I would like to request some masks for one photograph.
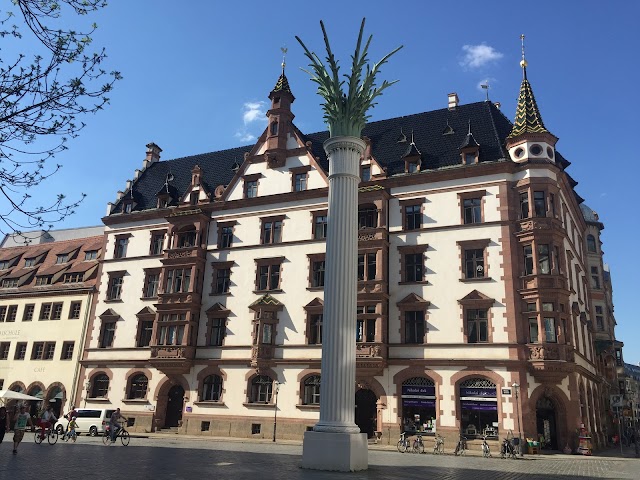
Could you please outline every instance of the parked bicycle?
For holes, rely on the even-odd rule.
[[[454,451],[454,455],[463,455],[466,453],[467,447],[467,438],[462,435],[460,435],[459,440],[456,446]]]
[[[413,453],[424,453],[425,451],[422,435],[418,434],[416,438],[414,439],[413,444]]]
[[[401,432],[399,440],[397,443],[397,449],[400,453],[404,453],[408,450],[409,446],[409,441],[407,438],[406,432]]]
[[[516,450],[512,440],[507,439],[509,438],[504,438],[501,445],[501,458],[511,458],[516,459]]]
[[[103,443],[107,446],[110,442],[114,444],[118,437],[120,438],[123,446],[128,446],[130,442],[130,436],[128,432],[124,427],[119,428],[116,433],[112,442],[110,432],[110,427],[106,426],[103,437]]]
[[[444,448],[445,441],[443,437],[441,435],[437,434],[436,434],[434,447],[433,450],[433,454],[443,454],[445,453]]]
[[[54,445],[58,440],[58,434],[56,430],[52,427],[46,428],[39,427],[35,432],[34,440],[36,444],[40,444],[44,441],[45,437],[50,445]]]
[[[482,446],[482,454],[484,458],[488,458],[492,456],[491,454],[490,447],[486,440],[486,436],[483,436],[482,439],[483,439]]]

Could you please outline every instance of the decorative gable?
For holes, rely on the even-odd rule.
[[[482,293],[477,290],[474,290],[458,301],[458,303],[461,305],[472,308],[488,308],[492,307],[496,300]]]

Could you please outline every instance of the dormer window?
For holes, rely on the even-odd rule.
[[[26,258],[25,261],[25,267],[31,267],[35,266],[36,262],[36,258]]]
[[[58,256],[57,254],[56,264],[60,264],[67,263],[69,259],[69,255],[67,254],[59,254]]]
[[[419,171],[419,165],[418,161],[407,161],[407,172],[410,173],[415,173]]]
[[[52,275],[43,275],[45,276],[40,276],[36,277],[36,286],[40,286],[53,284],[52,283]]]
[[[16,278],[12,278],[14,279],[4,279],[2,282],[2,287],[5,288],[14,288],[18,286],[18,279]]]
[[[9,261],[0,261],[0,270],[5,270],[9,268]]]
[[[64,275],[63,283],[78,283],[83,281],[83,278],[84,274],[82,273],[68,273]]]
[[[86,251],[84,260],[86,261],[89,260],[93,260],[97,259],[98,254],[98,250],[92,250],[90,251]]]
[[[246,181],[245,184],[245,198],[255,198],[257,195],[257,180],[252,180],[250,181]]]
[[[464,154],[464,164],[467,165],[473,164],[476,163],[476,157],[475,153],[468,152]]]
[[[362,165],[361,168],[361,181],[363,182],[367,182],[371,180],[371,166],[369,165]]]
[[[131,213],[133,209],[133,202],[125,202],[127,203],[123,203],[122,210],[123,213]]]
[[[168,206],[168,198],[166,197],[161,197],[159,198],[158,199],[158,208],[167,208]]]
[[[189,201],[190,205],[194,206],[198,204],[199,198],[199,192],[197,191],[192,191],[190,195],[190,199]]]

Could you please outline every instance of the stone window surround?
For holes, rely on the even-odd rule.
[[[424,216],[424,205],[426,201],[426,197],[420,197],[403,200],[399,200],[401,218],[403,223],[402,224],[402,231],[414,231],[418,229],[414,229],[408,230],[407,226],[406,207],[420,205],[420,228],[422,227]]]
[[[32,350],[30,358],[32,360],[41,360],[48,361],[55,360],[55,351],[56,341],[35,341],[32,345]],[[41,344],[43,347],[42,354],[42,358],[35,358],[36,346]],[[52,344],[54,347],[54,353],[51,358],[46,358],[47,353],[48,349]]]
[[[485,216],[485,198],[488,194],[484,188],[479,190],[475,190],[462,192],[457,193],[460,215],[460,225],[477,225],[477,223],[465,224],[464,209],[464,200],[469,199],[481,198],[480,207],[480,212],[481,218],[480,223],[484,223],[486,221]]]
[[[221,249],[222,229],[226,227],[232,227],[232,240],[230,246],[224,248],[231,248],[233,245],[233,235],[234,235],[233,231],[235,230],[235,226],[238,222],[234,220],[228,221],[217,222],[217,240],[216,244],[218,249]]]
[[[68,319],[79,319],[82,309],[82,301],[73,301],[70,303],[69,314]],[[79,305],[78,314],[78,316],[73,316],[74,307],[75,305]]]
[[[28,342],[17,342],[14,354],[14,360],[26,360],[27,358],[27,354],[28,350],[27,348]],[[25,354],[23,358],[19,358],[19,354],[20,348],[23,344],[25,347]]]
[[[312,239],[315,239],[316,229],[316,217],[321,216],[326,216],[328,215],[328,211],[329,210],[326,209],[322,210],[311,211],[312,217]]]
[[[122,317],[118,314],[112,315],[106,312],[101,315],[97,317],[101,319],[101,322],[98,339],[98,348],[113,348],[113,346],[105,347],[101,347],[104,330],[106,324],[113,323],[115,327],[114,330],[113,340],[114,342],[117,330],[118,322],[123,321]]]
[[[258,197],[260,179],[263,178],[264,175],[260,173],[252,174],[242,176],[243,184],[243,199]],[[256,181],[256,196],[254,197],[247,197],[247,183]]]
[[[143,322],[148,321],[155,322],[156,312],[154,312],[148,307],[144,307],[148,309],[147,312],[142,313],[144,310],[140,312],[136,313],[137,321],[136,332],[134,340],[134,345],[138,348],[148,348],[146,347],[139,347],[138,345],[140,337],[141,337],[142,331]],[[151,341],[153,341],[153,333],[152,335]]]
[[[356,316],[357,320],[365,320],[375,319],[375,333],[373,342],[378,343],[385,342],[384,338],[386,337],[386,332],[384,328],[381,302],[369,300],[362,301],[358,301],[356,308]],[[371,343],[366,340],[367,333],[366,324],[365,322],[365,327],[363,331],[363,338],[361,342],[357,342],[358,344],[363,343]],[[371,313],[367,313],[366,308],[371,305],[375,305],[375,312]],[[363,313],[357,313],[359,307],[363,307]]]
[[[277,292],[281,291],[282,282],[283,278],[283,270],[282,265],[286,259],[283,255],[278,257],[258,258],[254,260],[256,268],[255,271],[255,289],[253,293],[260,294],[260,293]],[[276,289],[259,290],[260,283],[259,272],[261,266],[268,266],[279,265],[279,283]]]
[[[479,163],[479,147],[475,146],[471,147],[471,146],[463,148],[460,151],[460,156],[462,165],[468,165],[465,160],[466,160],[466,155],[469,154],[473,154],[474,156],[474,162],[472,163],[476,164]]]
[[[210,296],[220,296],[222,295],[227,296],[231,295],[230,291],[226,292],[216,292],[217,284],[217,274],[218,270],[229,269],[230,273],[228,278],[231,278],[232,268],[237,265],[234,261],[211,261],[212,271],[212,280],[211,287]]]
[[[482,299],[459,299],[458,302],[461,308],[461,314],[462,326],[461,331],[463,335],[463,343],[471,345],[476,345],[468,343],[467,312],[468,310],[479,309],[487,309],[487,342],[477,342],[482,344],[486,343],[490,344],[493,343],[493,333],[494,329],[493,324],[493,315],[492,308],[495,302],[495,299],[489,298],[484,298]]]
[[[298,403],[296,406],[297,409],[304,410],[319,410],[320,404],[304,404],[305,396],[305,381],[311,377],[316,376],[321,377],[321,373],[318,368],[318,370],[305,370],[298,375],[298,389],[297,393]]]
[[[400,258],[400,280],[399,284],[403,285],[406,284],[429,284],[425,277],[427,273],[426,260],[426,253],[429,247],[429,244],[418,244],[420,245],[398,246],[397,248]],[[422,274],[423,280],[420,281],[410,282],[406,280],[406,254],[422,254],[423,262],[423,270]]]
[[[107,288],[105,292],[105,296],[104,303],[114,303],[123,302],[122,297],[123,290],[124,284],[124,277],[129,273],[125,270],[119,270],[117,271],[113,271],[107,272],[108,277]],[[119,277],[123,278],[123,280],[119,298],[109,298],[108,294],[109,295],[113,279]]]
[[[289,169],[291,177],[291,192],[295,192],[295,180],[297,174],[306,174],[307,186],[306,191],[308,188],[308,182],[309,176],[308,172],[313,169],[311,165],[307,165],[305,166],[293,167]]]
[[[324,261],[326,262],[326,257],[326,253],[322,253],[308,254],[307,255],[309,262],[307,290],[312,291],[324,291],[324,286],[313,286],[313,264],[317,262]],[[325,270],[326,268],[326,263],[325,264]]]
[[[125,378],[125,385],[124,396],[122,400],[124,403],[131,402],[144,402],[148,401],[148,397],[150,389],[150,385],[152,377],[152,373],[148,369],[144,368],[132,368],[126,373]],[[143,398],[138,398],[134,399],[129,397],[132,380],[139,374],[141,374],[145,376],[147,380],[147,387]]]
[[[118,242],[119,240],[126,239],[125,250],[127,249],[129,241],[127,240],[132,237],[133,237],[133,234],[129,233],[124,233],[122,234],[118,234],[114,235],[114,239],[113,256],[114,259],[127,258],[126,251],[125,252],[125,254],[121,256],[117,256]]]
[[[460,282],[492,281],[489,274],[488,247],[491,242],[491,238],[484,238],[486,239],[462,240],[456,241],[456,243],[459,247],[460,269]],[[475,277],[471,278],[466,278],[465,254],[466,250],[472,250],[475,249],[482,249],[484,253],[483,255],[484,267],[484,276],[480,278]]]
[[[430,302],[414,294],[410,294],[402,300],[396,303],[399,313],[398,323],[399,327],[398,333],[400,334],[400,343],[404,345],[406,341],[405,334],[405,313],[409,311],[422,311],[424,314],[424,339],[422,344],[427,344],[428,328],[428,309],[430,305]]]
[[[225,308],[220,310],[212,311],[207,311],[206,314],[207,318],[207,322],[205,336],[205,344],[207,348],[212,347],[210,344],[211,340],[212,320],[217,319],[225,319],[225,329],[228,322],[228,318],[231,314],[230,310]],[[226,331],[223,340],[222,345],[224,345],[227,338]]]
[[[224,406],[224,395],[226,391],[225,387],[227,380],[227,375],[225,371],[220,369],[218,365],[212,365],[204,368],[197,374],[197,399],[193,404],[200,405],[207,405]],[[216,375],[220,377],[222,381],[222,386],[219,401],[201,400],[202,396],[204,381],[209,375]]]
[[[154,268],[143,268],[144,273],[144,277],[141,298],[143,300],[156,298],[158,297],[158,293],[160,289],[160,285],[162,269],[161,267],[156,267]],[[147,287],[147,283],[149,276],[157,273],[158,277],[158,282],[156,291],[156,295],[152,297],[147,297],[146,295]]]
[[[536,233],[535,236],[529,235],[520,238],[521,246],[519,254],[521,259],[520,263],[522,270],[521,276],[528,276],[525,272],[524,251],[524,246],[531,246],[533,259],[533,272],[529,275],[562,275],[562,267],[564,259],[562,258],[563,248],[563,243],[561,238],[553,234],[548,234]],[[545,245],[549,246],[550,261],[552,263],[549,274],[545,274],[538,272],[539,268],[539,260],[538,245]]]
[[[85,393],[87,400],[108,400],[108,394],[111,389],[112,382],[113,378],[113,372],[109,369],[100,367],[93,371],[92,371],[88,378],[90,385],[89,391]],[[95,378],[101,374],[106,375],[109,381],[107,391],[105,397],[93,397],[94,385]]]
[[[153,242],[154,236],[161,235],[163,236],[162,247],[163,251],[166,247],[167,233],[168,229],[154,229],[156,230],[151,230],[149,233],[149,255],[152,256],[158,255],[162,255],[162,251],[160,254],[153,254],[152,252]]]
[[[421,171],[421,157],[418,155],[412,155],[404,158],[404,172],[406,173],[410,173],[409,167],[409,165],[414,164],[416,165],[416,171],[411,173],[416,173]]]
[[[527,311],[525,307],[522,313],[524,325],[526,325],[526,335],[527,343],[532,343],[529,334],[529,319],[536,317],[538,328],[538,340],[537,344],[542,344],[551,343],[555,345],[571,344],[571,325],[569,312],[562,310],[564,295],[556,293],[548,292],[542,297],[537,295],[523,298],[524,303],[536,303],[536,311]],[[556,342],[546,342],[546,337],[544,325],[544,318],[551,318],[552,316],[555,320]],[[551,303],[555,306],[553,311],[542,311],[542,303]]]
[[[283,236],[285,224],[286,215],[274,215],[276,216],[260,217],[260,245],[265,245],[278,244],[283,242]],[[265,224],[270,222],[272,225],[272,229],[270,241],[267,243],[263,242],[264,238]],[[274,242],[274,238],[273,224],[279,221],[281,222],[280,239],[278,242]]]
[[[251,370],[246,374],[245,379],[246,390],[244,391],[246,401],[243,405],[246,407],[267,407],[273,409],[274,402],[274,398],[273,389],[271,396],[270,401],[265,403],[253,402],[251,400],[251,392],[252,382],[255,377],[259,375],[264,375],[270,377],[273,383],[278,380],[278,376],[272,369],[268,368],[264,368],[259,371]]]
[[[275,305],[265,305],[259,304],[249,308],[254,311],[254,317],[252,320],[252,326],[257,324],[258,328],[252,328],[252,346],[271,345],[274,349],[277,344],[276,341],[278,334],[278,327],[279,321],[278,312],[284,308],[283,304]],[[264,327],[265,324],[270,324],[272,329],[271,334],[271,344],[263,344],[262,339]]]
[[[324,307],[324,303],[322,299],[317,297],[308,304],[303,307],[305,311],[305,323],[304,327],[306,344],[310,345],[319,346],[321,345],[321,343],[315,344],[309,344],[309,342],[311,331],[311,316],[321,314],[323,314]]]
[[[517,216],[518,220],[523,220],[526,218],[521,218],[520,198],[520,194],[527,193],[529,204],[529,215],[526,219],[535,218],[555,218],[563,222],[563,216],[560,212],[566,211],[561,206],[561,193],[559,189],[552,179],[543,177],[529,177],[518,182],[515,191],[515,197],[517,208]],[[544,217],[535,217],[535,210],[533,191],[544,191],[545,195],[546,213]],[[552,203],[550,200],[550,194],[554,195],[555,201],[553,206],[556,213],[552,212]]]

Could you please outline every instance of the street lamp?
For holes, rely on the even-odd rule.
[[[524,456],[523,455],[521,436],[521,427],[520,423],[519,404],[519,393],[518,395],[520,385],[519,384],[514,382],[512,385],[515,391],[516,402],[516,413],[518,425],[518,445],[520,453],[520,456]]]
[[[277,380],[273,382],[274,400],[274,416],[273,437],[273,442],[276,442],[277,416],[277,412],[278,408],[277,406],[278,394],[280,386],[280,384]]]

